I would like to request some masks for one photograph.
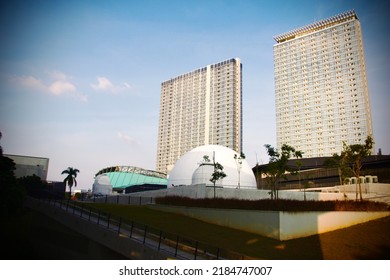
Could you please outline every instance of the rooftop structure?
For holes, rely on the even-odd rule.
[[[112,191],[120,192],[124,192],[125,188],[138,187],[142,185],[153,185],[165,187],[167,186],[167,181],[166,174],[151,170],[148,170],[137,167],[131,166],[115,166],[111,167],[108,167],[101,170],[96,174],[96,179],[101,177],[101,181],[104,182],[104,185],[112,185]]]
[[[337,25],[344,21],[350,20],[352,18],[358,19],[356,13],[352,10],[345,12],[340,14],[308,25],[292,30],[276,36],[274,38],[276,42],[281,43],[287,40],[291,40],[296,38],[301,37],[316,31],[322,30],[329,27]]]

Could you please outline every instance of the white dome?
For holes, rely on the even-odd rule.
[[[212,185],[212,183],[210,180],[212,174],[214,170],[214,168],[212,164],[202,164],[195,170],[192,176],[192,180],[191,184],[193,185],[200,184]],[[223,179],[221,179],[216,182],[216,186],[223,186]]]
[[[217,145],[204,145],[196,148],[186,153],[178,160],[169,174],[168,183],[168,187],[183,185],[190,185],[194,183],[204,183],[212,185],[212,184],[209,180],[213,171],[213,168],[207,168],[207,164],[200,168],[199,168],[204,156],[207,155],[212,163],[214,153],[215,157],[215,161],[219,163],[224,167],[223,171],[227,176],[222,180],[223,184],[223,187],[231,188],[235,188],[238,186],[239,170],[239,166],[235,158],[235,155],[239,156],[238,153],[229,148]],[[256,188],[256,182],[255,177],[251,168],[245,159],[242,162],[240,172],[240,188]],[[206,169],[209,174],[208,180],[205,179]],[[220,184],[219,180],[216,184]]]
[[[101,175],[97,176],[93,185],[92,191],[95,195],[96,194],[100,193],[104,195],[113,193],[112,192],[112,185],[111,185],[109,177],[106,175]]]

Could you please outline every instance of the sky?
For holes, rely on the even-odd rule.
[[[118,165],[129,165],[155,170],[156,162],[160,93],[161,82],[184,73],[231,58],[240,58],[243,66],[243,150],[250,165],[265,164],[268,160],[264,144],[276,145],[276,125],[273,56],[274,36],[311,23],[354,9],[360,20],[362,27],[376,150],[381,149],[383,154],[390,154],[390,127],[389,123],[390,97],[390,66],[389,55],[390,37],[388,16],[390,6],[388,1],[318,0],[273,1],[251,0],[205,0],[191,1],[171,0],[85,1],[25,1],[13,0],[0,3],[0,129],[2,136],[0,143],[5,153],[49,158],[48,181],[62,181],[65,177],[60,173],[68,167],[80,169],[77,179],[79,189],[91,189],[96,173],[103,168]]]

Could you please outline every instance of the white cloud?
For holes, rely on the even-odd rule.
[[[106,91],[115,94],[127,91],[132,89],[132,88],[129,84],[125,82],[121,84],[117,85],[114,85],[108,78],[104,77],[97,77],[97,84],[91,84],[91,87],[96,90],[101,91]]]
[[[98,84],[91,84],[92,88],[94,88],[96,90],[106,90],[110,91],[114,89],[114,87],[110,81],[107,78],[103,77],[97,77]]]
[[[12,82],[26,88],[46,93],[51,95],[58,96],[62,96],[66,95],[71,96],[81,101],[87,102],[87,96],[78,91],[75,85],[69,81],[67,76],[63,73],[59,71],[48,71],[47,74],[51,80],[55,80],[50,83],[45,83],[41,80],[32,76],[16,76],[11,78]]]
[[[76,87],[72,84],[66,81],[58,80],[54,82],[48,87],[48,88],[51,93],[55,95],[60,95],[63,93],[68,92],[72,92],[76,91]]]
[[[68,80],[68,76],[62,72],[60,71],[54,70],[50,70],[52,71],[47,71],[47,73],[52,79],[57,80]]]
[[[127,135],[122,133],[123,132],[118,132],[118,138],[124,141],[129,144],[133,145],[138,144],[136,140],[133,138]]]
[[[42,81],[31,76],[25,76],[17,77],[17,76],[11,78],[11,81],[24,87],[42,91],[46,91],[47,90],[46,87]]]

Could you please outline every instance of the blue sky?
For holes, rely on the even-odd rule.
[[[240,57],[243,65],[243,148],[250,165],[269,162],[263,144],[276,145],[273,62],[273,36],[352,9],[357,13],[362,25],[376,149],[381,148],[384,154],[390,154],[389,106],[390,102],[390,65],[388,48],[390,41],[388,17],[389,5],[387,1],[354,1],[350,0],[304,1],[217,0],[205,1],[9,1],[0,5],[0,130],[3,135],[0,143],[6,153],[50,158],[48,180],[64,180],[60,172],[69,166],[79,168],[78,187],[85,189],[91,188],[95,173],[105,167],[116,165],[132,165],[155,170],[157,142],[160,88],[161,82],[186,72],[230,58]]]

